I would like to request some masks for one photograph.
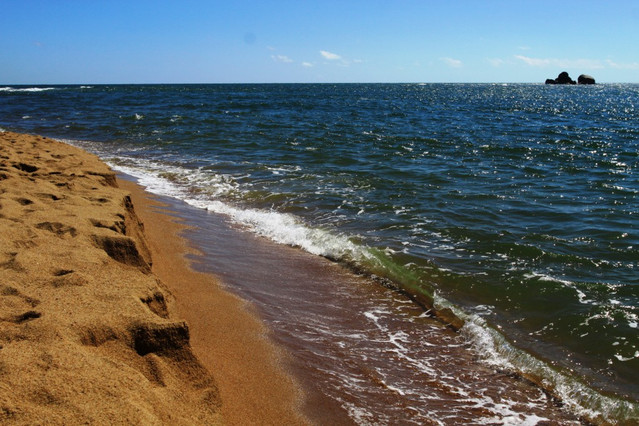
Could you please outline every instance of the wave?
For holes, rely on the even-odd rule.
[[[484,362],[496,368],[516,373],[517,375],[534,383],[566,405],[575,413],[592,422],[608,424],[606,423],[627,422],[639,419],[639,404],[611,396],[604,395],[594,390],[576,378],[555,369],[541,360],[515,347],[501,334],[496,330],[488,325],[484,319],[477,315],[465,317],[466,322],[461,331],[481,357]]]
[[[5,87],[0,87],[0,92],[11,92],[9,93],[16,92],[39,92],[52,90],[56,90],[56,88],[52,87],[33,87],[25,88]]]

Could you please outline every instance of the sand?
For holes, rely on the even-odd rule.
[[[308,422],[299,412],[301,392],[282,366],[285,354],[268,340],[267,331],[247,304],[223,290],[215,277],[193,271],[184,256],[189,246],[178,236],[181,228],[170,215],[158,213],[160,206],[132,182],[118,181],[112,171],[96,157],[77,148],[47,138],[4,132],[0,133],[0,423],[103,424],[303,424]]]

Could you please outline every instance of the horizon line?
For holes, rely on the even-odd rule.
[[[118,83],[114,82],[108,83],[11,83],[0,83],[0,87],[15,86],[104,86],[127,85],[235,85],[265,85],[286,84],[290,85],[299,84],[538,84],[545,85],[545,81],[529,82],[510,82],[506,81],[496,82],[468,82],[460,81],[452,82],[436,81],[430,82],[426,81],[386,82],[379,81],[375,82],[339,82],[334,82],[194,82],[159,82],[133,83],[129,82],[125,83]],[[605,82],[598,82],[594,85],[603,84],[639,84],[639,82]],[[562,86],[562,84],[554,84],[557,86]],[[586,86],[586,84],[582,84],[579,86]]]

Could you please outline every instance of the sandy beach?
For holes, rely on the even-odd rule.
[[[302,397],[298,387],[282,367],[285,354],[267,340],[267,332],[249,306],[224,290],[214,276],[193,271],[183,255],[189,251],[174,217],[162,213],[162,206],[132,182],[118,180],[113,172],[96,157],[77,148],[43,137],[1,132],[0,137],[0,376],[0,423],[105,424],[303,424],[308,422],[299,412]]]

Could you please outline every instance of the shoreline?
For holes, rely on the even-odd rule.
[[[299,411],[301,404],[301,390],[283,368],[282,364],[286,354],[267,339],[268,330],[248,303],[224,289],[216,277],[192,269],[186,255],[195,253],[181,233],[185,228],[166,206],[136,183],[118,176],[118,185],[129,192],[137,213],[145,225],[145,233],[154,261],[152,271],[165,285],[175,298],[175,307],[179,317],[186,320],[191,331],[191,347],[198,358],[209,371],[213,371],[220,390],[222,402],[222,416],[227,424],[279,424],[286,418],[288,424],[308,424]]]
[[[185,256],[190,251],[179,233],[182,228],[139,186],[121,179],[92,153],[45,137],[5,132],[0,133],[0,313],[0,373],[4,378],[0,390],[0,422],[31,423],[42,421],[78,423],[265,424],[308,424],[300,410],[302,393],[281,365],[284,354],[266,338],[266,329],[243,301],[223,290],[215,277],[191,270]]]

